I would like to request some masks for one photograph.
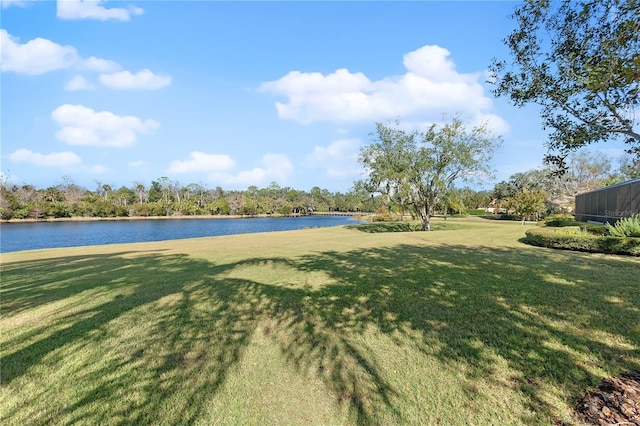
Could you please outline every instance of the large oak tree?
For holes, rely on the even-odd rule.
[[[543,127],[549,131],[547,161],[563,167],[567,154],[585,145],[622,138],[627,144],[628,151],[640,159],[639,93],[640,79],[640,0],[588,0],[536,1],[528,0],[517,6],[512,16],[518,27],[504,40],[511,53],[510,60],[494,60],[491,66],[495,95],[508,97],[514,105],[536,104],[540,106]]]

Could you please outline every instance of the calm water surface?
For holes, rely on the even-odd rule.
[[[302,229],[306,228],[338,226],[357,222],[347,216],[307,216],[290,218],[211,219],[179,219],[70,222],[9,223],[0,225],[0,253],[26,250],[108,244],[156,241],[213,236]]]

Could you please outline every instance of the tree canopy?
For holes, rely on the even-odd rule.
[[[543,191],[538,190],[536,191],[530,191],[526,189],[520,192],[507,199],[504,207],[508,210],[512,210],[515,214],[520,216],[523,224],[524,224],[526,219],[533,217],[537,220],[539,215],[547,210],[546,200],[547,194]]]
[[[504,209],[521,217],[537,215],[546,211],[573,209],[576,195],[624,181],[633,171],[633,164],[627,156],[621,159],[619,170],[613,169],[611,159],[604,153],[590,153],[584,150],[569,153],[566,163],[566,171],[562,174],[555,173],[553,168],[534,169],[512,174],[507,181],[502,181],[496,184],[491,194],[496,210]]]
[[[532,103],[541,106],[542,127],[549,130],[547,161],[564,169],[566,155],[576,149],[595,142],[603,142],[622,138],[628,145],[628,151],[640,159],[640,134],[638,114],[640,96],[640,0],[563,0],[559,2],[545,1],[527,1],[517,6],[512,16],[518,26],[504,41],[511,54],[511,61],[494,59],[490,67],[495,85],[494,95],[508,97],[517,107]]]
[[[635,159],[629,156],[627,157],[622,157],[620,160],[620,171],[624,179],[629,179],[640,178],[640,158]]]
[[[38,190],[32,185],[16,185],[7,179],[0,179],[0,220],[78,217],[139,217],[162,216],[227,215],[296,215],[314,212],[350,211],[373,212],[381,203],[379,199],[370,197],[369,193],[353,191],[344,194],[314,187],[310,193],[288,187],[281,187],[273,181],[265,188],[251,186],[245,191],[225,191],[221,188],[209,189],[198,183],[183,185],[164,176],[152,182],[150,186],[136,181],[130,189],[124,186],[116,188],[95,180],[96,190],[92,191],[74,184],[70,177],[65,176],[61,184]]]
[[[485,124],[472,126],[456,116],[441,125],[432,124],[426,131],[408,131],[401,128],[397,121],[394,126],[377,122],[373,142],[361,149],[359,161],[368,172],[368,176],[361,184],[371,192],[384,194],[390,203],[410,208],[415,215],[420,218],[423,230],[430,230],[430,219],[434,208],[443,198],[448,196],[456,181],[468,181],[488,173],[489,161],[502,139],[490,131]]]

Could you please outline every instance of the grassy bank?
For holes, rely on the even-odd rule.
[[[624,370],[640,369],[640,259],[544,249],[519,243],[526,229],[519,224],[448,219],[456,229],[424,233],[368,233],[355,229],[335,228],[3,254],[0,332],[1,367],[0,420],[3,424],[372,424],[550,424],[558,420],[569,421],[573,404],[585,389]]]

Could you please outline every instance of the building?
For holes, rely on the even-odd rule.
[[[613,223],[620,219],[632,216],[636,214],[640,214],[640,178],[638,178],[577,195],[575,198],[575,215],[576,221],[587,222]]]

